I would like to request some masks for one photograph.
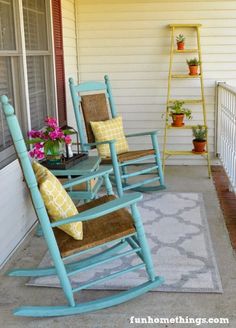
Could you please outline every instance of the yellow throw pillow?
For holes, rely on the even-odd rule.
[[[52,221],[58,221],[74,215],[78,214],[78,211],[72,200],[56,177],[46,168],[36,162],[33,162],[33,167],[39,187],[39,189],[43,199],[49,216]],[[57,227],[62,230],[68,234],[72,237],[77,240],[82,240],[83,238],[82,222],[77,222],[71,223]]]
[[[118,117],[108,120],[104,121],[90,122],[95,138],[96,142],[112,140],[115,139],[116,141],[115,145],[117,154],[123,153],[128,151],[129,150],[127,141],[124,134],[123,127],[122,119],[119,115]],[[96,148],[98,148],[99,155],[103,158],[110,157],[110,151],[109,146],[110,145],[106,144],[104,145],[100,145]]]

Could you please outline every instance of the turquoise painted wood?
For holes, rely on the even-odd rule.
[[[79,261],[71,262],[69,264],[65,264],[65,267],[69,275],[71,271],[72,271],[82,267],[86,267],[88,264],[90,265],[103,259],[110,258],[111,255],[116,253],[128,245],[126,240],[118,242],[113,246],[114,242],[110,242],[102,245],[111,246],[104,251],[103,251],[98,254],[91,256],[87,259],[83,259]],[[56,271],[54,266],[49,267],[39,268],[29,268],[25,269],[19,268],[14,268],[6,273],[10,276],[24,277],[43,276],[56,275]],[[68,256],[62,259],[66,260],[72,259],[78,256],[78,254]],[[91,252],[91,250],[95,250],[101,246],[97,246],[90,249],[89,252]],[[87,250],[79,254],[82,254],[88,252]],[[129,237],[128,235],[127,240],[131,237]]]
[[[101,309],[119,304],[130,300],[142,294],[163,283],[164,279],[155,275],[150,252],[146,239],[141,218],[136,203],[142,199],[142,194],[137,193],[128,194],[119,198],[58,222],[51,223],[48,216],[43,200],[40,193],[17,118],[14,113],[14,108],[10,105],[6,96],[1,96],[1,103],[13,141],[32,200],[34,207],[42,229],[43,235],[52,259],[53,266],[44,268],[12,269],[8,274],[12,277],[22,277],[56,275],[58,276],[64,294],[67,301],[67,305],[43,306],[22,306],[13,310],[14,315],[18,316],[41,317],[62,316],[76,314],[80,314]],[[136,231],[123,237],[111,242],[85,250],[77,254],[62,258],[53,232],[53,228],[69,222],[86,221],[92,220],[128,206],[130,207],[133,218]],[[117,293],[111,296],[80,304],[75,301],[74,294],[94,284],[118,277],[134,270],[138,270],[145,266],[147,273],[147,281],[142,284],[123,292]],[[142,260],[141,264],[128,266],[124,269],[107,276],[85,283],[77,288],[72,288],[69,277],[77,273],[93,268],[97,266],[131,254],[136,255]],[[72,180],[64,184],[64,188],[69,188],[79,183],[83,183],[95,178],[100,178],[104,179],[108,194],[113,192],[109,179],[109,175],[113,168],[106,167]],[[86,258],[78,261],[78,254],[87,254]],[[88,255],[92,251],[96,249],[101,249],[96,255]],[[100,248],[105,245],[107,249]],[[129,247],[128,251],[123,249]]]
[[[87,159],[80,162],[72,167],[65,170],[59,170],[55,169],[50,171],[57,177],[65,176],[69,179],[71,179],[75,176],[78,176],[98,170],[101,160],[99,156],[89,156]],[[103,180],[100,176],[97,180],[96,184],[92,186],[88,183],[86,183],[86,187],[85,190],[78,191],[74,191],[71,187],[68,192],[71,198],[75,200],[76,201],[80,200],[84,200],[86,202],[97,197],[97,194],[99,190],[103,183]]]
[[[135,160],[131,160],[124,163],[119,163],[115,149],[115,141],[110,141],[104,142],[109,144],[117,191],[119,196],[122,196],[123,192],[124,191],[129,189],[141,191],[152,191],[165,189],[164,178],[158,143],[157,131],[151,131],[147,132],[144,132],[126,135],[127,138],[144,136],[149,135],[151,139],[152,147],[154,154],[153,156],[144,156]],[[117,117],[117,111],[112,92],[111,84],[108,76],[104,75],[104,82],[84,82],[76,85],[71,77],[69,83],[77,126],[79,133],[82,149],[87,150],[98,143],[87,143],[87,139],[83,125],[83,120],[80,108],[81,98],[81,93],[86,92],[104,92],[108,100],[112,118]],[[148,164],[152,167],[149,169],[139,169],[134,172],[136,173],[128,173],[129,166],[137,167],[137,164],[142,165],[146,159],[152,159],[155,161]],[[144,176],[148,173],[151,174],[155,174],[156,177],[152,179],[142,179],[142,181],[138,183],[131,183],[130,178],[141,175]],[[154,183],[154,185],[149,185]]]
[[[78,221],[88,221],[110,213],[114,212],[114,207],[116,211],[117,210],[131,205],[142,199],[142,194],[140,193],[130,193],[122,197],[103,204],[98,206],[95,208],[89,209],[66,219],[60,220],[61,221],[56,221],[51,223],[51,227],[57,227],[61,225]]]
[[[64,175],[73,176],[83,175],[85,174],[96,171],[99,167],[101,160],[99,157],[100,156],[89,156],[87,159],[80,162],[65,170],[51,170],[52,173],[57,176],[66,176]],[[66,175],[65,173],[66,171]]]
[[[165,281],[162,277],[156,277],[154,281],[149,281],[138,286],[122,292],[115,294],[117,295],[102,298],[92,301],[80,304],[77,304],[73,307],[65,306],[47,306],[43,307],[31,306],[17,308],[13,311],[16,316],[39,317],[46,317],[63,316],[70,315],[87,313],[88,312],[100,310],[109,307],[123,303],[128,301],[139,296],[160,285]]]

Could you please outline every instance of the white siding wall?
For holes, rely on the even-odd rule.
[[[1,180],[0,189],[0,206],[1,210],[0,219],[0,227],[1,225],[0,234],[0,267],[11,253],[18,245],[19,243],[33,225],[36,219],[35,213],[31,203],[31,200],[25,184],[23,183],[23,179],[20,167],[18,161],[15,161],[0,171],[0,182]]]
[[[80,80],[101,80],[104,74],[109,74],[112,84],[118,112],[123,115],[126,132],[132,132],[156,129],[160,129],[160,143],[162,148],[164,122],[161,117],[165,108],[169,62],[170,32],[166,25],[173,23],[201,23],[203,26],[201,30],[201,39],[203,58],[203,64],[209,133],[210,149],[214,151],[214,86],[215,80],[226,80],[235,84],[236,80],[236,1],[169,1],[116,0],[112,1],[104,0],[81,0],[77,2],[78,8],[78,36],[79,70]],[[189,97],[199,95],[199,82],[186,80],[173,82],[172,95],[176,97]],[[191,131],[171,131],[170,143],[172,149],[191,149]],[[176,55],[175,72],[188,72],[185,60],[196,54],[186,55]],[[185,161],[176,156],[171,162],[176,164],[185,163],[201,163],[200,157],[194,161],[188,157]],[[131,143],[132,148],[148,147],[146,139],[137,139]],[[194,115],[193,123],[197,123],[201,116],[200,107],[195,105],[192,109],[194,110]],[[182,31],[186,36],[186,41],[189,47],[195,43],[189,31]]]
[[[79,79],[77,73],[78,69],[77,60],[78,60],[77,55],[77,45],[75,23],[76,25],[75,18],[75,7],[74,0],[62,0],[62,7],[63,29],[63,35],[64,53],[65,75],[66,89],[67,111],[68,125],[71,125],[75,127],[74,120],[74,114],[72,104],[68,82],[68,78],[71,77],[76,81]]]

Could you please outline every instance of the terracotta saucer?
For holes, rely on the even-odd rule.
[[[177,128],[185,125],[185,123],[181,123],[183,124],[180,126],[175,126],[174,123],[171,124],[172,126]]]

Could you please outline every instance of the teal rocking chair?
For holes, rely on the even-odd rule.
[[[65,296],[65,304],[52,306],[24,306],[14,309],[13,313],[17,316],[40,317],[61,316],[77,314],[93,311],[116,305],[132,299],[163,283],[163,278],[155,275],[151,256],[146,239],[142,221],[136,204],[143,196],[139,193],[131,193],[116,199],[112,192],[109,175],[111,168],[104,168],[90,174],[73,179],[63,185],[65,189],[97,177],[104,177],[108,194],[81,206],[78,208],[79,214],[56,222],[51,222],[40,193],[17,118],[14,114],[14,108],[9,104],[7,96],[1,96],[1,102],[2,106],[18,157],[32,200],[37,216],[42,228],[44,238],[52,260],[53,266],[44,268],[14,269],[7,274],[16,277],[28,277],[57,275]],[[115,293],[111,296],[82,303],[75,302],[74,294],[82,290],[110,279],[118,277],[124,274],[145,267],[147,274],[146,282],[125,291]],[[71,276],[90,269],[94,270],[97,266],[130,255],[137,255],[140,263],[136,265],[129,265],[125,268],[112,274],[73,286],[70,280]],[[78,221],[83,222],[84,240],[75,240],[64,232],[58,229],[59,226]],[[88,255],[90,251],[98,250],[105,245],[96,255]],[[130,207],[130,212],[125,208]],[[82,253],[83,258],[79,259]],[[83,256],[86,252],[87,257]]]
[[[134,151],[130,151],[117,155],[115,147],[115,140],[103,142],[109,144],[111,156],[102,160],[102,164],[112,164],[118,195],[121,196],[125,190],[131,189],[142,192],[160,190],[165,189],[164,180],[157,137],[157,131],[151,131],[142,133],[128,134],[125,138],[143,137],[148,135],[151,137],[152,149]],[[105,82],[84,82],[76,85],[71,77],[69,81],[70,88],[75,116],[82,149],[86,151],[102,143],[96,142],[90,125],[90,121],[103,121],[109,119],[108,102],[111,112],[111,117],[115,118],[117,115],[116,109],[111,89],[111,85],[108,76],[104,76]],[[143,178],[138,181],[132,182],[133,178],[139,178],[148,174],[153,174],[154,172],[155,176],[150,178]],[[141,169],[133,170],[141,165],[145,166]],[[84,129],[88,135],[86,139]],[[83,118],[82,120],[81,108],[82,108]]]

